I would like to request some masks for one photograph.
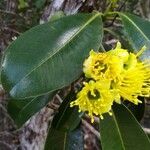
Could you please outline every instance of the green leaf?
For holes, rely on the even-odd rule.
[[[73,131],[69,132],[65,132],[56,130],[57,129],[50,128],[45,145],[45,149],[43,150],[83,150],[84,148],[83,136],[83,132],[82,132],[81,128],[79,128]]]
[[[19,127],[20,127],[32,116],[42,108],[51,100],[52,100],[52,99],[55,94],[55,92],[48,94],[47,95],[34,98],[27,99],[23,100],[18,100],[10,99],[8,104],[8,108],[7,109],[9,114],[13,119],[17,125]]]
[[[102,38],[103,33],[101,17],[101,14],[97,13],[93,13],[91,14],[78,14],[61,18],[57,20],[41,25],[35,27],[31,29],[23,34],[9,46],[6,52],[5,57],[3,62],[2,73],[2,83],[5,90],[9,92],[11,96],[17,99],[23,99],[27,98],[40,96],[52,91],[54,91],[68,85],[79,77],[82,71],[82,66],[84,59],[88,56],[90,49],[98,50],[100,46]]]
[[[143,58],[150,58],[150,27],[149,29],[150,25],[150,22],[146,20],[132,14],[126,13],[119,13],[120,18],[121,17],[124,27],[124,28],[126,32],[126,36],[132,46],[134,50],[134,52],[138,52],[145,44],[147,47],[147,51],[145,51],[142,57]]]
[[[70,102],[76,98],[76,94],[74,92],[70,92],[63,101],[59,109],[57,114],[55,116],[52,122],[52,127],[53,127],[58,130],[67,131],[71,131],[75,129],[79,124],[81,120],[81,117],[80,117],[82,114],[78,112],[78,108],[76,107],[70,107]]]
[[[71,108],[70,106],[70,102],[73,100],[75,100],[76,95],[72,90],[66,97],[63,101],[58,111],[53,120],[50,128],[48,134],[46,141],[45,148],[45,150],[70,150],[83,149],[83,137],[81,129],[76,129],[80,122],[80,113],[79,113],[77,108],[75,107]],[[58,143],[54,145],[53,143]]]
[[[143,102],[137,105],[134,104],[128,101],[124,101],[125,106],[130,110],[135,117],[139,122],[141,121],[144,115],[145,111],[145,101],[143,97],[139,97],[139,99]]]
[[[140,125],[130,111],[123,105],[115,104],[113,107],[113,116],[106,115],[104,119],[100,121],[100,127],[101,139],[103,150],[149,150],[150,148],[150,142],[147,136],[142,129]]]

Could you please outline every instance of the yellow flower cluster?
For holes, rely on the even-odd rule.
[[[99,115],[103,119],[102,114],[107,113],[111,114],[111,108],[114,101],[121,104],[121,96],[125,100],[127,100],[135,104],[142,103],[138,98],[138,96],[150,97],[150,61],[148,60],[143,62],[138,59],[138,57],[142,52],[145,48],[144,46],[141,51],[140,50],[138,54],[130,53],[125,49],[121,49],[121,45],[118,41],[116,48],[107,52],[103,53],[95,52],[91,49],[90,55],[85,61],[83,65],[83,71],[86,77],[90,79],[90,82],[84,83],[84,87],[82,89],[77,95],[77,99],[70,104],[72,107],[76,105],[79,107],[79,111],[88,112],[92,122],[94,121],[94,115]]]

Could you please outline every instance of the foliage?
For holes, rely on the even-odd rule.
[[[126,40],[129,44],[133,53],[136,53],[144,46],[148,47],[141,56],[141,60],[149,59],[150,49],[149,51],[150,30],[149,28],[150,22],[132,14],[123,12],[109,12],[114,8],[114,4],[118,1],[113,1],[112,5],[103,14],[98,12],[83,14],[79,14],[68,16],[64,16],[64,14],[58,14],[49,22],[32,28],[21,35],[17,40],[13,41],[7,49],[3,61],[1,76],[2,84],[4,88],[10,95],[10,100],[8,106],[8,111],[18,126],[20,127],[32,116],[47,104],[51,100],[58,90],[70,85],[82,76],[83,80],[87,80],[83,74],[82,68],[84,60],[88,57],[90,50],[93,49],[98,52],[103,52],[104,49],[102,41],[105,36],[103,32],[103,27],[107,21],[114,21],[114,18],[118,17],[122,21],[118,23],[124,26],[118,30],[124,31],[122,33]],[[100,120],[100,129],[102,148],[105,150],[149,150],[150,146],[149,140],[134,116],[135,114],[133,110],[131,111],[123,104],[115,104],[114,101],[112,108],[112,116],[104,115],[104,120]],[[81,117],[84,113],[79,113],[77,107],[70,107],[71,102],[76,99],[76,93],[80,90],[72,88],[71,92],[66,96],[53,120],[52,125],[50,126],[45,146],[45,150],[52,149],[58,150],[62,149],[67,150],[83,149],[83,137],[80,125]],[[43,6],[44,1],[37,0],[35,4],[36,8],[38,9]],[[24,1],[20,1],[20,9],[25,9],[29,5]],[[114,33],[115,29],[107,27],[104,28],[111,33]],[[116,38],[121,39],[121,35],[118,34]],[[144,104],[142,107],[138,109],[143,110]],[[122,44],[126,45],[122,39]],[[116,36],[117,33],[112,35]]]

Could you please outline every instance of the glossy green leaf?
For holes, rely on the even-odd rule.
[[[80,122],[80,113],[79,113],[77,108],[75,107],[71,108],[70,106],[70,102],[73,100],[75,100],[76,95],[75,93],[71,91],[66,97],[63,101],[59,109],[57,114],[55,115],[48,133],[47,140],[46,138],[45,150],[70,150],[83,149],[83,137],[81,129],[76,129]],[[58,144],[53,144],[53,143],[57,143]]]
[[[52,99],[55,94],[55,92],[48,94],[47,95],[34,98],[27,99],[23,100],[15,100],[10,99],[8,104],[8,108],[7,109],[9,114],[13,119],[15,123],[16,123],[18,127],[20,127],[32,116],[42,108],[51,100],[52,100]]]
[[[72,107],[71,109],[70,104],[70,102],[76,98],[76,94],[74,92],[70,92],[63,101],[59,109],[57,114],[55,116],[52,122],[52,127],[58,130],[65,131],[69,131],[74,130],[79,124],[81,119],[80,115],[81,117],[82,114],[78,112],[78,108],[76,107]]]
[[[100,121],[100,127],[101,139],[103,150],[149,150],[150,148],[150,142],[147,136],[142,129],[140,125],[130,111],[123,105],[115,104],[113,107],[113,114],[112,116],[106,115],[104,119]]]
[[[41,25],[36,26],[23,34],[9,46],[6,52],[5,57],[3,62],[2,73],[2,83],[5,90],[9,92],[11,96],[17,99],[21,99],[40,96],[52,91],[56,90],[68,85],[79,77],[82,71],[82,65],[84,60],[88,55],[90,50],[93,49],[98,50],[101,43],[103,33],[101,17],[100,13],[94,13],[90,14],[78,14],[61,18],[57,20]]]
[[[84,148],[83,133],[81,129],[80,128],[70,132],[66,132],[55,130],[57,129],[50,128],[45,145],[45,149],[43,150],[83,150]]]
[[[124,25],[125,33],[126,31],[126,36],[132,46],[134,50],[134,52],[138,52],[145,44],[147,47],[147,51],[145,51],[142,57],[143,58],[150,58],[150,22],[146,20],[132,14],[126,13],[119,13],[120,18],[121,17],[123,25]]]
[[[124,101],[125,106],[130,110],[135,117],[139,122],[141,121],[144,115],[145,111],[145,101],[143,97],[139,97],[139,99],[143,102],[137,105],[134,104],[128,101]]]

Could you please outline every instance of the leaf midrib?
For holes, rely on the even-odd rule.
[[[133,25],[134,26],[138,29],[136,30],[140,30],[139,31],[143,36],[145,39],[149,41],[149,39],[139,27],[126,15],[122,13],[120,13],[120,14],[130,21]]]
[[[91,19],[90,19],[84,24],[82,26],[68,41],[63,45],[56,50],[55,53],[54,53],[45,59],[46,60],[41,61],[41,62],[38,66],[33,69],[28,73],[19,81],[18,81],[14,87],[9,91],[11,91],[24,79],[28,76],[35,70],[41,66],[48,60],[53,57],[53,56],[59,52],[60,52],[61,48],[62,49],[70,42],[81,32],[82,32],[82,30],[96,18],[101,15],[99,14],[101,13],[95,13],[97,14],[93,15]]]
[[[59,118],[56,125],[56,129],[57,129],[65,113],[70,103],[70,101],[68,101],[68,102],[65,107],[65,108],[62,113],[62,114]]]
[[[20,118],[22,114],[22,113],[32,102],[36,100],[37,97],[34,98],[22,108],[19,112],[18,118]]]
[[[64,141],[64,143],[63,150],[67,149],[66,148],[67,136],[67,132],[65,132]]]
[[[123,150],[126,150],[125,147],[121,133],[120,129],[117,123],[117,119],[116,119],[115,114],[112,109],[113,116],[112,114],[112,116],[114,119],[114,121],[116,125],[117,129],[121,142],[121,143]]]

